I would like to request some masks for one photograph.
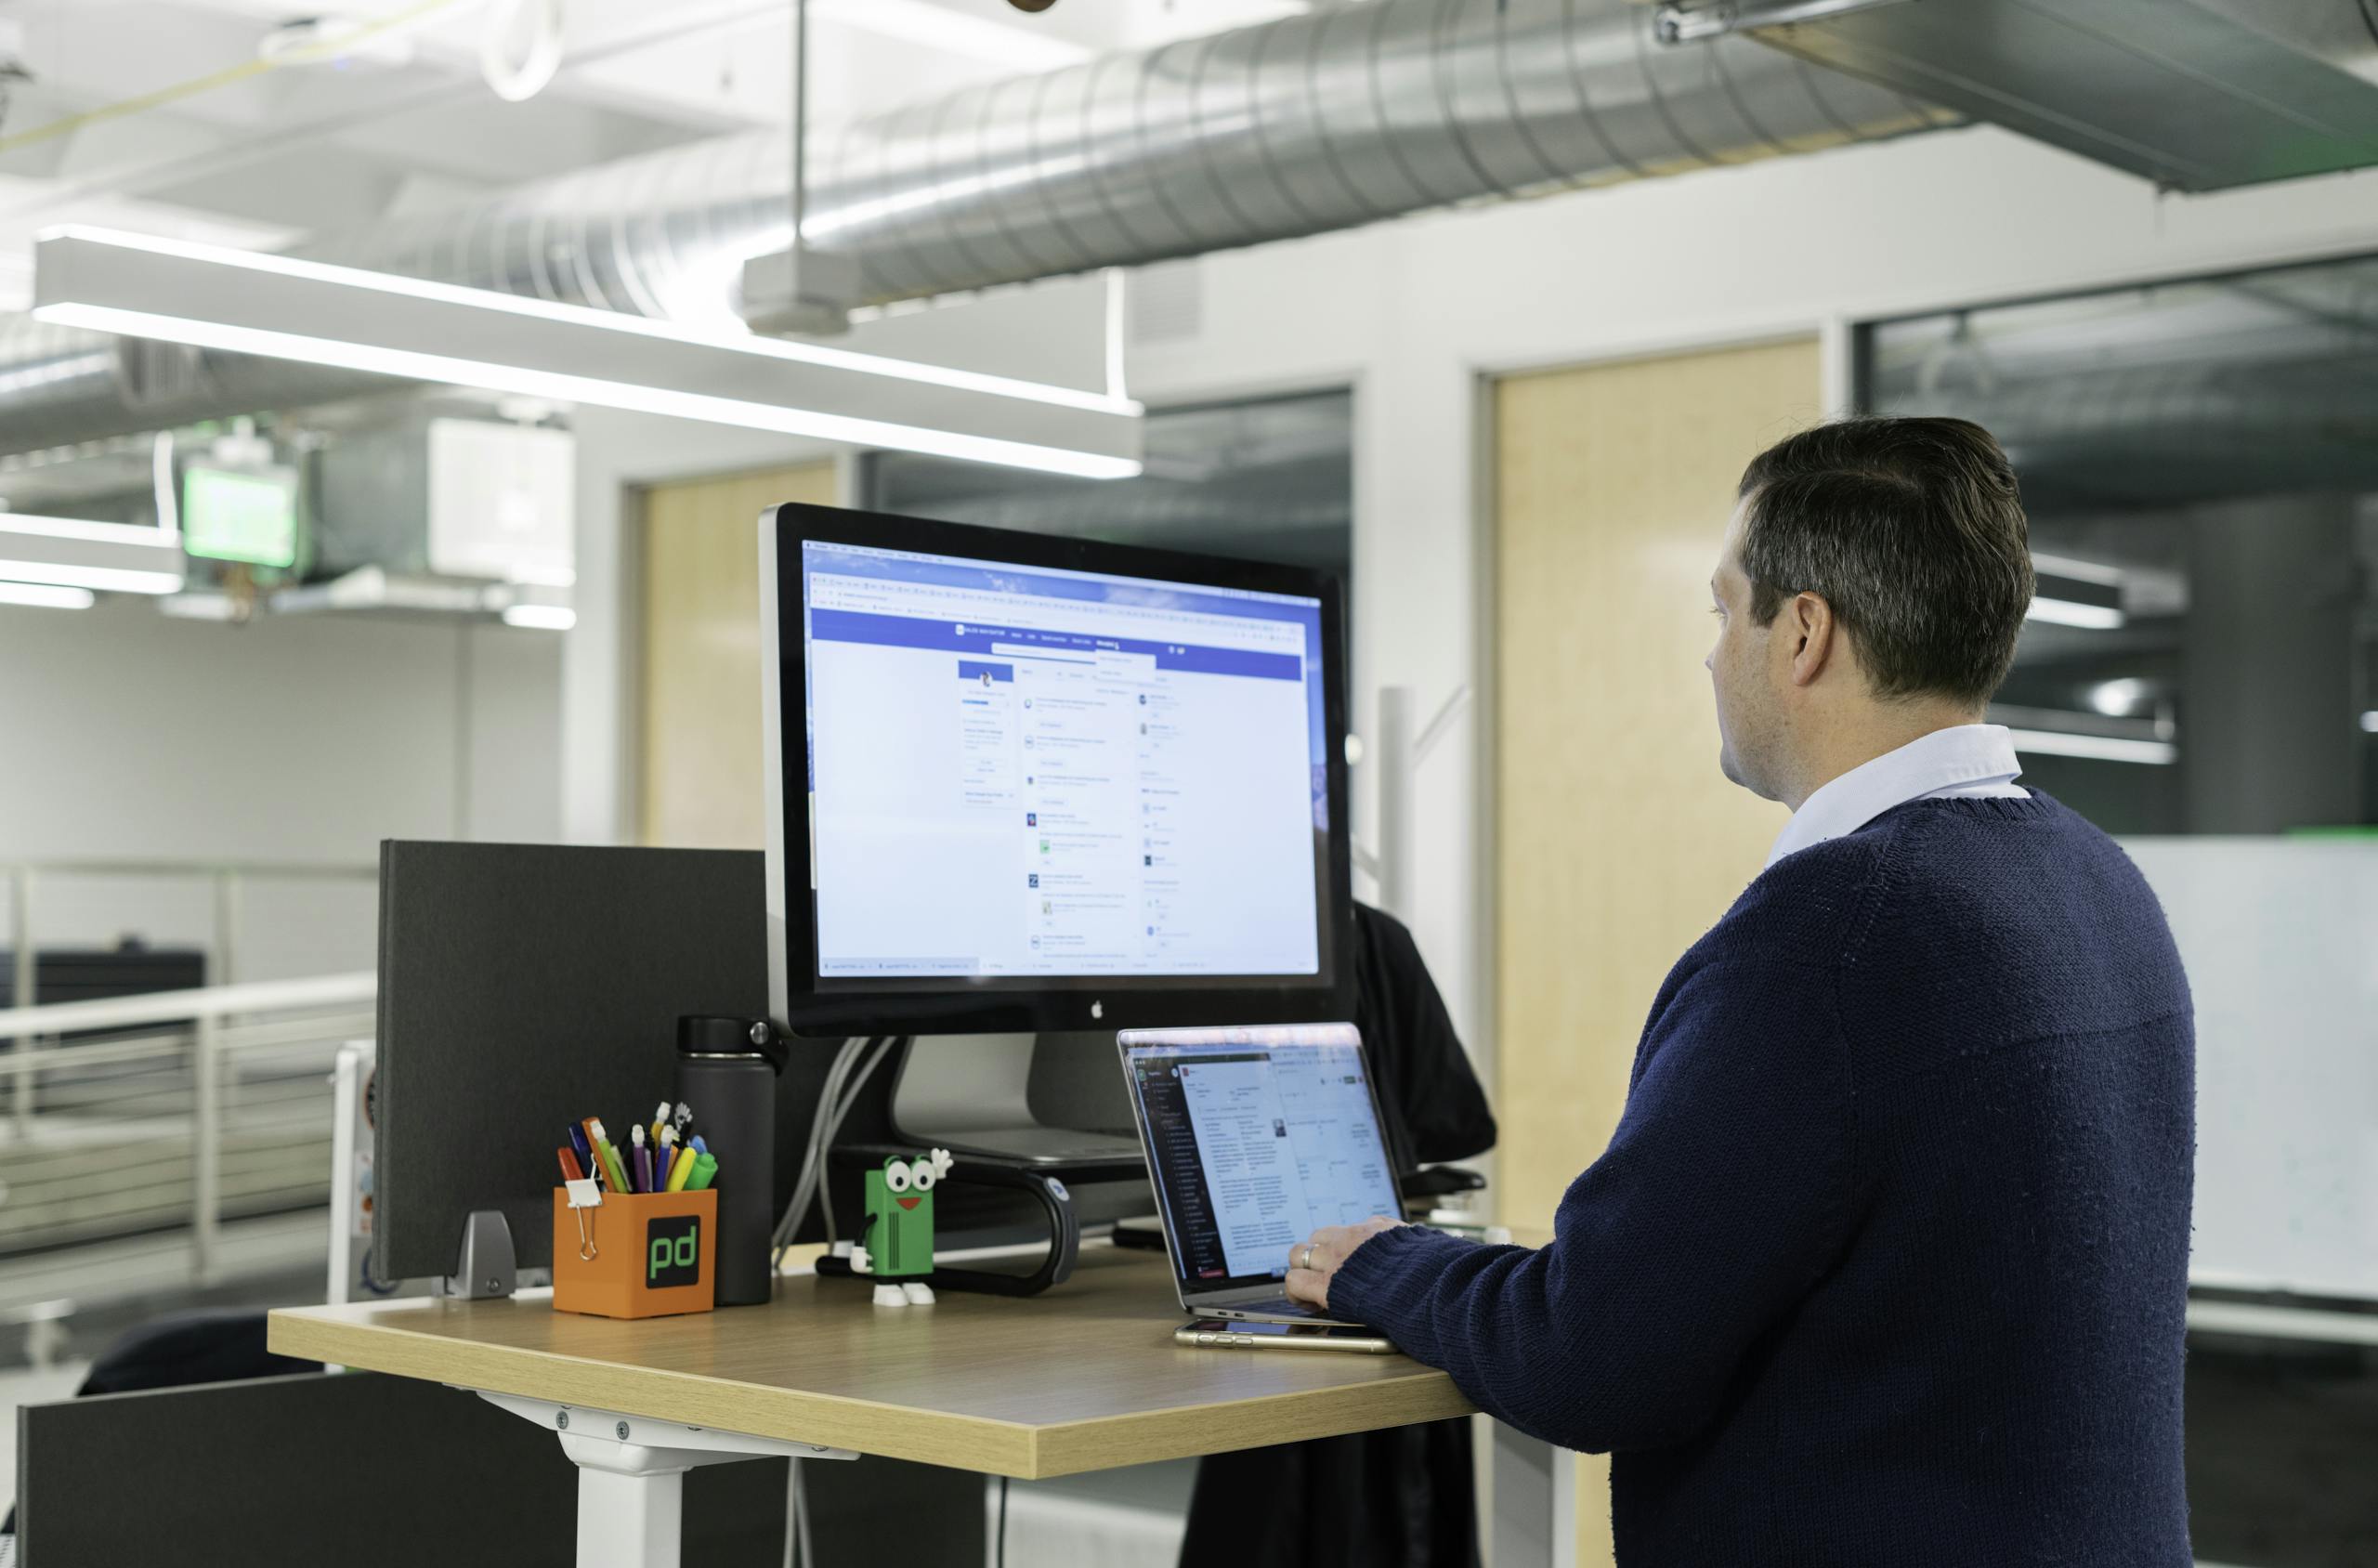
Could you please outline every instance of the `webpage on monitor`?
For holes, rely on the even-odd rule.
[[[803,555],[808,767],[818,975],[822,978],[1087,975],[1307,975],[1318,973],[1326,805],[1319,600],[807,542]]]

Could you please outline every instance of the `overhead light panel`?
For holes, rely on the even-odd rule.
[[[2138,738],[2011,727],[2008,732],[2017,752],[2061,756],[2144,764],[2167,765],[2177,762],[2177,744],[2168,740]]]
[[[2037,590],[2026,618],[2048,623],[2090,630],[2116,630],[2126,624],[2122,604],[2122,573],[2117,569],[2074,559],[2034,554],[2033,558]]]
[[[0,581],[0,604],[43,608],[73,609],[89,608],[95,602],[95,595],[88,589],[27,582]]]
[[[164,595],[179,591],[185,579],[180,534],[154,527],[0,513],[0,581],[98,591]]]
[[[571,608],[542,604],[524,603],[510,606],[501,612],[501,618],[504,624],[517,628],[568,632],[574,627],[577,618]]]
[[[725,334],[633,316],[286,257],[88,229],[51,230],[35,242],[34,316],[46,321],[229,351],[1090,478],[1129,477],[1140,473],[1141,405],[1128,399],[803,343]]]

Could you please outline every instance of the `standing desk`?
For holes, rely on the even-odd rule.
[[[282,1353],[469,1389],[557,1432],[580,1471],[579,1568],[675,1568],[684,1470],[757,1455],[818,1458],[871,1455],[1029,1480],[1460,1417],[1474,1410],[1447,1376],[1402,1356],[1183,1348],[1169,1338],[1182,1320],[1163,1254],[1086,1247],[1073,1279],[1035,1298],[998,1299],[947,1291],[932,1308],[875,1309],[865,1283],[788,1275],[770,1304],[630,1323],[553,1312],[542,1293],[487,1301],[438,1298],[274,1311],[269,1348]],[[1567,1456],[1496,1424],[1493,1524],[1496,1568],[1549,1568],[1574,1554],[1574,1505]]]

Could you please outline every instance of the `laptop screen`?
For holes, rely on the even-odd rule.
[[[1399,1213],[1399,1198],[1359,1035],[1351,1024],[1294,1026],[1128,1031],[1120,1037],[1125,1067],[1175,1264],[1185,1291],[1216,1290],[1280,1280],[1287,1273],[1288,1249],[1321,1227]]]

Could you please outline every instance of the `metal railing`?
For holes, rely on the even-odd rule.
[[[38,1004],[36,890],[45,880],[89,879],[200,880],[211,885],[212,928],[205,978],[210,985],[229,985],[237,980],[244,892],[250,884],[260,882],[331,882],[369,884],[378,878],[375,866],[336,863],[60,859],[14,862],[4,868],[9,888],[13,970],[10,1000],[17,1008]]]
[[[0,1123],[0,1308],[26,1292],[9,1287],[11,1274],[50,1275],[60,1254],[158,1236],[187,1249],[187,1284],[210,1285],[221,1277],[225,1222],[321,1209],[327,1203],[333,1120],[330,1073],[340,1043],[372,1036],[377,976],[364,973],[0,1010],[0,1065],[9,1101]]]

